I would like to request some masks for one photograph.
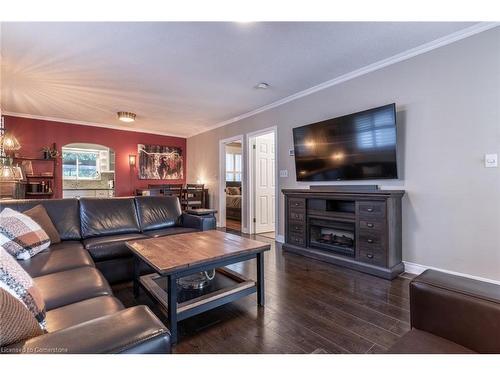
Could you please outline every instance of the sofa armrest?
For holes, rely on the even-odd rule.
[[[214,216],[210,215],[204,215],[202,216],[183,213],[181,222],[183,227],[194,228],[203,231],[216,229],[216,220]]]
[[[99,318],[57,331],[41,335],[22,342],[17,343],[2,349],[3,353],[45,353],[49,354],[60,353],[78,354],[123,353],[171,353],[170,333],[152,312],[145,306],[135,306],[104,317]]]
[[[427,270],[410,283],[410,299],[411,321],[412,328],[420,329],[449,340],[480,353],[500,353],[500,293],[500,285],[489,283],[432,270]]]

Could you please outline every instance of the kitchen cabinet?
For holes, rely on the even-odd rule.
[[[66,189],[68,190],[63,190],[63,197],[66,198],[73,198],[90,197],[105,198],[112,197],[114,196],[114,192],[113,190],[91,189]]]

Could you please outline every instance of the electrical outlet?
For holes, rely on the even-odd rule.
[[[279,174],[280,176],[280,178],[287,178],[288,176],[288,170],[284,169],[286,170],[280,170]]]
[[[485,154],[484,162],[486,168],[491,168],[498,167],[498,154]]]
[[[293,149],[289,149],[289,156],[294,156],[294,149],[292,148]]]

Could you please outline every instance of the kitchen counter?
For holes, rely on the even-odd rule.
[[[97,190],[101,190],[114,191],[114,189],[106,188],[63,188],[63,191],[67,191],[84,190],[93,190],[91,191]]]
[[[63,189],[63,198],[73,198],[90,197],[105,198],[114,196],[114,189],[104,188],[70,188],[68,189]]]

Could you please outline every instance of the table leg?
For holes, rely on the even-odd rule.
[[[257,265],[257,295],[258,305],[260,306],[264,306],[265,304],[264,283],[264,253],[260,252],[261,253],[257,253],[256,257]]]
[[[134,256],[134,269],[133,288],[133,293],[135,298],[139,297],[140,287],[140,279],[139,281],[140,275],[140,259],[138,256]]]
[[[177,278],[173,275],[167,275],[168,283],[167,289],[168,297],[168,315],[169,327],[171,335],[171,343],[174,344],[177,342]]]

